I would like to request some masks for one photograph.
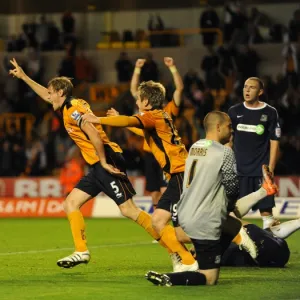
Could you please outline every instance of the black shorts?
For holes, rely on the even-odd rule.
[[[115,201],[117,205],[121,204],[132,198],[136,193],[129,180],[128,177],[122,178],[112,175],[102,168],[100,161],[91,166],[89,173],[83,177],[75,187],[76,188],[81,190],[94,197],[101,192],[103,192],[109,197]],[[126,172],[125,161],[121,153],[117,153],[112,150],[109,146],[105,146],[105,150],[107,163],[111,164],[119,169],[123,172]]]
[[[167,186],[167,182],[165,178],[162,170],[160,166],[152,153],[148,152],[145,152],[144,159],[144,167],[146,182],[146,190],[150,192],[159,191],[160,191],[161,187],[165,187]]]
[[[247,195],[260,189],[262,182],[262,177],[255,177],[239,176],[239,198],[241,198]],[[268,196],[258,202],[252,209],[254,211],[258,209],[261,210],[266,209],[270,209],[276,206],[275,205],[274,195],[272,196]]]
[[[167,211],[172,213],[172,218],[173,224],[174,226],[178,226],[177,217],[177,204],[180,199],[181,193],[182,193],[183,177],[184,173],[182,172],[180,173],[172,174],[170,179],[168,183],[166,191],[164,192],[159,201],[157,207],[159,209],[163,209]]]
[[[200,240],[192,239],[192,242],[195,248],[197,262],[198,262],[200,271],[201,270],[218,269],[220,268],[221,260],[221,245],[220,240]]]

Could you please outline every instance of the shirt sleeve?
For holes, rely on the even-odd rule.
[[[141,112],[141,113],[134,115],[140,122],[142,126],[142,128],[155,128],[155,119],[151,112]]]
[[[225,146],[224,152],[223,163],[221,168],[222,176],[222,183],[224,186],[226,194],[230,202],[234,202],[237,200],[239,192],[239,183],[237,173],[235,156],[234,153],[231,148]]]
[[[268,130],[270,134],[270,140],[280,140],[281,134],[281,129],[278,114],[276,109],[274,108],[273,107],[273,111],[270,118],[270,122]]]
[[[68,118],[70,122],[71,123],[80,127],[81,123],[81,118],[82,116],[85,112],[80,109],[79,107],[73,106],[66,111],[66,113]]]
[[[173,120],[173,118],[178,116],[179,114],[179,108],[175,103],[173,99],[172,101],[171,101],[166,105],[164,109],[171,117]]]

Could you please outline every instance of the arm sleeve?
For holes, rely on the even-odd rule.
[[[155,119],[152,114],[151,112],[143,112],[141,113],[133,116],[136,117],[138,119],[141,125],[141,128],[155,128]]]
[[[70,122],[75,125],[81,126],[81,119],[82,115],[86,113],[86,111],[84,111],[80,108],[75,106],[71,106],[67,111],[67,114]]]
[[[278,114],[276,109],[274,107],[274,111],[271,116],[270,123],[268,130],[270,134],[270,140],[280,140],[281,134],[281,129]]]
[[[222,175],[222,183],[224,186],[226,194],[229,200],[229,202],[235,202],[237,200],[239,192],[239,185],[237,173],[236,168],[236,162],[235,158],[234,153],[229,147],[224,147],[224,151],[223,162],[221,169]],[[230,206],[230,203],[229,204],[228,206]]]
[[[175,103],[173,99],[172,101],[171,101],[166,105],[164,109],[171,117],[173,120],[173,118],[178,116],[179,114],[179,108]]]

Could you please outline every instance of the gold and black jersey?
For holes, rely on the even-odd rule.
[[[92,112],[89,104],[85,100],[68,97],[64,102],[61,108],[62,115],[65,128],[71,138],[77,145],[80,149],[83,157],[87,163],[91,165],[96,163],[100,160],[93,145],[84,131],[81,130],[81,116],[86,113],[90,113]],[[101,138],[104,145],[109,145],[114,152],[122,152],[122,151],[118,144],[111,142],[104,131],[100,124],[93,124],[99,132]]]

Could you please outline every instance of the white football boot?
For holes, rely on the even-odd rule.
[[[86,252],[75,252],[72,254],[57,261],[57,265],[60,267],[65,268],[72,268],[77,265],[80,264],[87,264],[90,260],[90,255],[89,251],[84,251]]]
[[[197,271],[199,268],[198,263],[196,260],[193,264],[189,265],[183,264],[181,261],[181,257],[176,253],[172,253],[170,255],[172,262],[173,266],[173,270],[174,274],[176,272],[193,271]]]
[[[239,233],[241,234],[241,238],[242,238],[241,242],[239,245],[239,247],[243,249],[249,253],[251,257],[255,260],[258,255],[258,250],[254,242],[250,237],[244,228],[242,227]]]

